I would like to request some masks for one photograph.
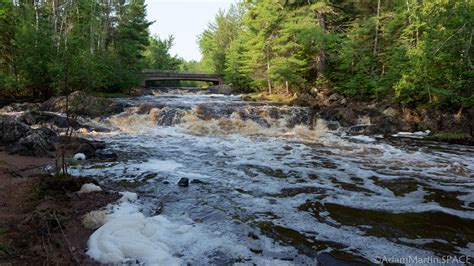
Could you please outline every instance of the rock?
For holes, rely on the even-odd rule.
[[[23,155],[28,156],[46,156],[53,157],[53,153],[55,149],[54,145],[49,141],[47,135],[41,131],[37,130],[27,136],[22,138],[15,143],[9,146],[10,153]]]
[[[82,91],[75,91],[69,95],[69,111],[73,114],[93,117],[97,117],[105,115],[115,114],[115,112],[119,112],[123,111],[123,105],[114,103],[110,100],[102,97],[96,97]],[[66,113],[66,96],[56,96],[58,97],[53,97],[41,104],[40,110],[45,111],[59,112]]]
[[[309,91],[309,95],[310,93],[311,95],[316,97],[317,96],[318,96],[319,91],[320,93],[319,89],[313,87],[313,89],[312,87]]]
[[[96,158],[100,160],[116,160],[118,159],[118,155],[116,153],[109,151],[104,151],[103,149],[99,149],[95,151],[95,158]]]
[[[187,178],[181,178],[178,182],[178,186],[183,187],[188,187],[189,185],[189,179]]]
[[[345,98],[341,100],[340,103],[342,105],[346,105],[347,103],[347,99]]]
[[[82,153],[76,153],[73,158],[73,159],[77,161],[81,161],[86,160],[86,155]]]
[[[330,122],[339,122],[340,126],[347,127],[352,126],[358,124],[358,120],[359,116],[352,108],[341,107],[337,108],[333,107],[326,107],[321,109],[319,116],[323,119]]]
[[[198,179],[194,179],[189,183],[194,184],[207,184],[207,183],[202,181]]]
[[[28,111],[26,112],[32,111],[36,111],[39,109],[40,105],[41,104],[33,103],[13,103],[9,105],[11,112],[19,112]]]
[[[386,116],[392,117],[396,117],[400,116],[400,114],[396,109],[392,107],[389,107],[385,109],[382,113]]]
[[[232,94],[236,92],[236,90],[232,87],[231,86],[222,84],[223,85],[214,85],[212,86],[208,89],[210,93],[217,94],[231,95]]]
[[[331,102],[342,100],[344,97],[341,95],[337,93],[334,93],[327,99]]]
[[[98,228],[105,224],[107,219],[106,216],[106,212],[104,211],[92,211],[83,216],[82,221],[83,226],[88,229],[92,229],[93,230]]]
[[[95,157],[96,153],[96,150],[92,144],[88,143],[83,143],[79,145],[79,147],[73,152],[76,154],[82,154],[86,156],[87,158],[91,158]]]
[[[0,99],[0,108],[2,108],[10,104],[10,101],[9,101],[5,99]]]
[[[49,128],[43,127],[36,130],[40,131],[47,137],[48,141],[57,136],[56,132],[53,130]]]
[[[172,126],[180,123],[181,122],[181,118],[184,116],[184,112],[181,110],[167,107],[160,110],[156,117],[156,121],[157,125],[164,126]]]
[[[15,142],[31,133],[31,130],[29,126],[16,120],[13,118],[8,116],[0,115],[0,143],[7,144]]]
[[[26,112],[19,117],[19,120],[31,126],[32,125],[53,125],[59,128],[66,128],[69,126],[75,129],[81,128],[86,126],[79,124],[75,119],[69,118],[69,122],[66,116],[61,115],[52,113],[37,111],[33,111],[31,112]]]

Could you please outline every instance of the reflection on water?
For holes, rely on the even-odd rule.
[[[236,96],[208,95],[167,95],[118,100],[130,105],[126,112],[101,122],[116,130],[94,136],[107,141],[109,148],[119,152],[120,161],[108,163],[89,163],[75,167],[74,173],[96,177],[106,187],[137,192],[140,196],[140,207],[145,214],[154,215],[158,205],[161,213],[173,221],[193,224],[199,230],[198,243],[208,243],[222,239],[219,245],[208,245],[204,248],[195,248],[181,241],[178,256],[186,262],[227,264],[234,263],[258,263],[313,264],[317,258],[321,261],[347,260],[365,263],[379,256],[409,256],[474,255],[474,147],[434,143],[415,140],[366,136],[349,136],[336,129],[329,130],[326,122],[309,108],[277,106],[266,103],[245,103]],[[175,185],[183,176],[193,181],[187,189]]]

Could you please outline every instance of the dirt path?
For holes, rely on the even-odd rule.
[[[9,155],[0,150],[0,263],[29,265],[46,264],[95,264],[85,253],[88,239],[93,231],[83,227],[81,223],[81,217],[89,211],[100,209],[118,198],[117,193],[100,192],[85,194],[78,194],[73,192],[84,183],[94,181],[80,178],[73,178],[57,180],[45,174],[43,167],[51,162],[51,158],[40,158]]]

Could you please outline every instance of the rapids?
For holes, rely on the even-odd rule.
[[[237,96],[166,93],[161,95],[115,100],[128,106],[124,113],[93,122],[112,129],[109,133],[90,133],[89,137],[106,141],[109,148],[119,155],[119,161],[103,162],[86,161],[73,167],[72,174],[96,177],[102,187],[138,193],[139,200],[110,208],[109,212],[127,213],[142,224],[156,223],[156,236],[146,239],[167,252],[170,262],[181,264],[314,264],[316,260],[336,263],[344,261],[377,262],[376,258],[417,256],[421,257],[474,255],[474,147],[442,144],[415,139],[378,136],[350,136],[331,122],[322,120],[312,108],[275,105],[265,102],[244,102]],[[188,187],[177,187],[178,180],[184,177],[192,181]],[[150,262],[144,257],[128,257],[129,261]],[[361,123],[371,123],[362,116]]]

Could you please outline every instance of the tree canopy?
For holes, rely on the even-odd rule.
[[[474,2],[470,0],[357,0],[353,1],[331,0],[261,0],[257,1],[242,1],[226,12],[221,11],[198,39],[203,55],[203,63],[211,69],[225,75],[226,81],[245,91],[254,90],[272,93],[290,93],[307,90],[312,87],[326,87],[352,97],[367,98],[386,98],[408,106],[436,106],[452,108],[474,107],[474,71],[472,42],[474,35]]]

